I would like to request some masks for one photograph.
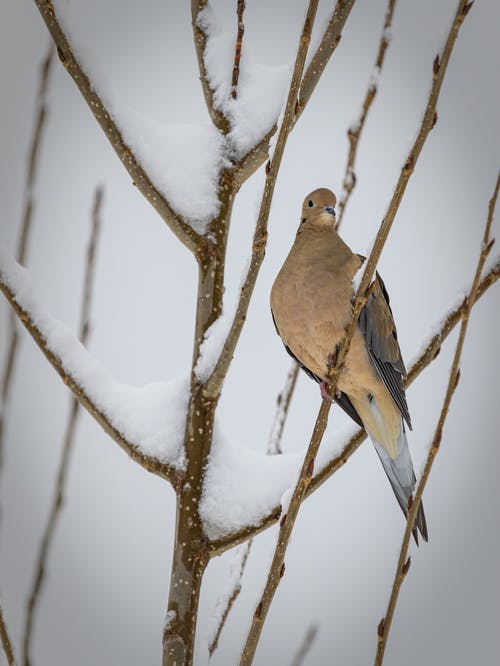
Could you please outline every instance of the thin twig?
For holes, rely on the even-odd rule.
[[[26,261],[34,204],[34,189],[38,169],[41,140],[47,117],[47,93],[54,53],[52,42],[40,67],[38,89],[36,101],[35,119],[28,158],[26,176],[24,187],[24,197],[22,221],[19,233],[17,251],[17,261],[24,265]],[[0,381],[1,390],[0,399],[0,470],[3,463],[3,442],[6,413],[14,372],[19,340],[19,335],[15,316],[12,312],[9,317],[9,328],[3,375]]]
[[[34,0],[36,5],[57,48],[58,55],[63,65],[71,76],[119,158],[131,177],[138,189],[155,209],[173,232],[186,247],[195,253],[201,242],[201,238],[187,222],[174,212],[166,198],[153,184],[150,178],[131,149],[125,142],[121,133],[114,121],[110,113],[97,93],[93,84],[78,61],[66,36],[57,18],[53,4],[51,0]]]
[[[48,553],[54,537],[56,527],[63,505],[67,474],[72,450],[79,412],[79,402],[73,397],[70,407],[69,417],[63,442],[64,442],[56,481],[55,492],[38,555],[32,589],[28,600],[23,643],[23,665],[27,666],[31,663],[30,652],[33,625],[35,612],[44,580]],[[90,310],[93,291],[95,268],[95,259],[101,224],[101,209],[103,197],[103,187],[96,187],[91,215],[91,228],[87,252],[80,318],[79,336],[82,344],[87,345],[90,330]]]
[[[220,356],[212,373],[204,385],[203,394],[207,397],[212,397],[219,394],[242,329],[259,270],[264,257],[267,240],[267,226],[273,194],[285,147],[294,120],[295,110],[302,74],[310,40],[317,7],[318,0],[310,0],[301,35],[283,118],[273,156],[266,165],[266,177],[264,189],[254,235],[250,266],[240,292],[240,296],[233,322]]]
[[[304,636],[301,644],[292,662],[292,666],[302,666],[307,655],[310,651],[317,636],[319,628],[319,624],[311,624],[308,628]]]
[[[12,643],[9,636],[6,624],[4,619],[3,612],[1,605],[0,606],[0,637],[2,644],[3,649],[7,659],[8,666],[15,666],[16,663],[12,646]]]
[[[385,56],[389,42],[389,31],[391,26],[396,0],[389,0],[385,16],[384,24],[380,40],[373,74],[370,80],[362,105],[360,116],[357,122],[349,128],[347,135],[349,143],[349,148],[347,161],[342,185],[343,189],[337,205],[337,222],[336,226],[337,230],[340,228],[348,201],[355,187],[356,183],[355,165],[359,140],[370,108],[376,96],[378,87],[378,81],[384,62]]]
[[[489,208],[480,252],[473,281],[462,316],[462,320],[454,357],[450,371],[448,384],[442,407],[431,446],[427,457],[422,476],[419,483],[409,512],[392,589],[385,616],[378,625],[378,636],[375,666],[382,666],[386,646],[395,609],[402,583],[409,569],[411,561],[408,554],[411,533],[415,523],[418,508],[436,456],[440,447],[444,427],[452,399],[456,390],[460,376],[460,362],[471,310],[475,300],[483,268],[494,241],[490,241],[490,232],[500,185],[500,172],[489,204]]]
[[[340,40],[342,30],[356,0],[338,0],[333,11],[320,43],[302,79],[295,111],[292,128],[294,127],[304,110],[316,86]],[[268,157],[270,140],[277,130],[276,124],[262,139],[243,156],[235,166],[234,175],[236,182],[240,185],[264,163]]]
[[[224,605],[220,615],[220,619],[213,638],[210,643],[209,648],[209,654],[211,658],[217,648],[221,633],[225,625],[228,616],[231,611],[233,606],[241,591],[241,583],[252,545],[251,540],[241,546],[241,551],[238,555],[239,560],[237,564],[237,569],[236,574],[232,582],[232,586],[227,596],[218,600],[216,607]]]
[[[267,451],[268,455],[274,455],[282,453],[281,443],[283,431],[292,397],[295,389],[299,370],[299,366],[296,361],[292,361],[292,364],[288,372],[284,387],[277,397],[277,406],[275,415],[268,442]]]
[[[234,62],[232,71],[231,94],[231,98],[237,99],[238,79],[239,81],[240,64],[242,45],[244,33],[244,27],[243,16],[246,5],[245,4],[245,0],[237,0],[237,36],[235,46]]]

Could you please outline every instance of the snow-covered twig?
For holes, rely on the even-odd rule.
[[[302,642],[292,662],[292,666],[302,666],[307,655],[311,649],[314,642],[318,633],[319,628],[319,624],[311,624],[304,635]]]
[[[124,420],[123,403],[119,410],[118,418],[113,424],[113,415],[109,410],[114,406],[117,397],[121,400],[123,396],[122,386],[113,381],[102,367],[89,355],[73,333],[68,330],[64,325],[50,317],[38,304],[28,281],[26,272],[17,264],[1,252],[0,273],[0,289],[25,327],[44,355],[79,402],[115,442],[134,460],[147,470],[171,481],[175,488],[177,484],[179,471],[173,461],[161,461],[155,456],[141,450],[140,445],[131,439],[141,436],[145,415],[140,416],[142,427],[130,429],[130,423]],[[124,397],[129,402],[132,387],[126,387]],[[48,337],[52,337],[52,345],[48,341]],[[151,439],[150,431],[145,438]],[[174,450],[173,457],[178,454]]]
[[[349,128],[347,135],[349,143],[349,148],[348,155],[343,182],[343,189],[338,201],[337,210],[337,230],[340,228],[343,218],[346,206],[356,184],[355,164],[359,140],[369,111],[377,93],[378,81],[384,62],[385,56],[389,42],[389,31],[391,26],[396,0],[389,0],[385,16],[384,24],[380,40],[374,68],[374,73],[370,78],[369,84],[362,105],[361,112],[359,118],[355,124]]]
[[[292,125],[292,130],[305,108],[327,64],[340,41],[342,30],[356,0],[337,0],[336,4],[319,45],[316,50],[305,72],[301,82]],[[277,125],[269,131],[267,135],[242,158],[236,164],[234,177],[240,185],[261,166],[268,157],[270,140],[277,130]]]
[[[79,403],[75,397],[71,402],[69,416],[63,441],[63,447],[58,470],[55,488],[55,493],[42,539],[37,561],[33,583],[28,601],[23,641],[23,666],[28,666],[31,662],[29,655],[34,617],[47,566],[47,556],[54,536],[56,525],[62,509],[67,475],[74,439],[79,411]],[[87,251],[80,320],[79,337],[82,343],[86,346],[90,331],[90,309],[93,289],[95,269],[95,259],[101,224],[101,209],[103,197],[103,187],[96,187],[91,215],[91,228]]]
[[[205,55],[207,43],[207,35],[201,24],[201,20],[202,13],[207,7],[207,0],[191,0],[192,27],[200,77],[201,82],[207,109],[214,125],[224,134],[228,133],[230,129],[230,125],[229,121],[221,110],[217,108],[214,99],[214,92],[210,85],[205,63]]]
[[[47,117],[47,92],[51,68],[54,57],[54,50],[52,42],[40,67],[38,91],[36,101],[36,113],[28,159],[26,178],[24,189],[23,215],[19,235],[17,251],[17,261],[25,265],[34,206],[34,187],[38,169],[40,144]],[[0,469],[3,461],[3,439],[7,407],[13,376],[18,347],[19,337],[15,316],[12,312],[9,318],[9,329],[4,368],[0,384],[1,388],[0,399]]]
[[[407,522],[390,597],[385,615],[378,625],[378,636],[375,666],[381,666],[400,589],[411,562],[408,552],[411,534],[415,523],[418,508],[436,456],[440,447],[445,422],[449,412],[450,405],[460,378],[460,362],[471,311],[475,300],[483,268],[494,241],[490,239],[490,232],[500,185],[500,172],[497,177],[494,192],[489,203],[488,213],[482,242],[473,282],[462,315],[460,331],[450,372],[448,384],[432,443],[425,464],[423,472],[407,517]]]
[[[318,2],[314,0],[310,0],[301,35],[283,118],[274,152],[266,166],[266,178],[253,240],[251,260],[247,274],[241,289],[238,303],[232,325],[219,358],[211,375],[204,385],[203,392],[205,396],[210,397],[219,394],[241,332],[256,281],[264,256],[267,239],[267,225],[275,186],[288,136],[292,128],[299,89],[310,40]]]
[[[170,204],[155,186],[131,149],[126,143],[111,114],[96,91],[95,87],[75,56],[71,45],[58,20],[53,4],[50,0],[34,0],[36,5],[57,48],[58,55],[63,65],[71,76],[110,143],[138,189],[159,214],[182,243],[192,251],[196,251],[201,241],[200,237],[187,222],[174,212]]]
[[[12,644],[3,615],[3,610],[0,604],[0,637],[2,644],[3,649],[6,656],[8,666],[15,666],[16,664]]]

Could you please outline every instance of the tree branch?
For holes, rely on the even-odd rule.
[[[356,123],[350,127],[347,133],[349,144],[348,156],[342,185],[343,189],[337,205],[337,221],[336,228],[339,229],[342,223],[345,209],[356,184],[355,164],[359,140],[369,111],[377,94],[378,78],[382,70],[389,41],[388,32],[391,26],[396,0],[389,0],[388,4],[374,68],[374,74],[371,78],[362,105],[360,117]]]
[[[321,41],[301,81],[292,127],[293,128],[302,114],[328,62],[339,43],[345,23],[356,0],[337,0],[336,5]],[[240,185],[248,179],[265,161],[268,157],[270,140],[277,130],[276,124],[263,138],[260,142],[251,149],[246,155],[242,157],[236,165],[234,175],[236,182]]]
[[[432,443],[425,463],[424,470],[416,491],[415,496],[408,513],[407,521],[392,589],[385,616],[378,625],[378,636],[375,666],[382,666],[384,655],[393,617],[401,586],[409,568],[411,560],[408,555],[411,533],[415,523],[418,508],[436,456],[440,447],[444,427],[449,411],[450,405],[460,378],[460,362],[471,310],[475,301],[483,267],[494,241],[490,241],[490,232],[500,185],[500,172],[497,179],[494,191],[489,203],[489,208],[480,252],[472,285],[462,315],[462,320],[454,357],[450,371],[448,384]]]
[[[241,290],[239,300],[233,322],[220,356],[211,375],[205,383],[203,390],[205,397],[212,397],[219,394],[242,329],[259,270],[264,257],[267,240],[267,226],[273,194],[287,139],[292,127],[299,88],[310,39],[318,2],[314,0],[310,0],[306,17],[302,30],[283,119],[272,159],[267,163],[265,184],[253,240],[251,263]]]
[[[9,636],[6,624],[4,619],[3,612],[1,605],[0,606],[0,637],[2,644],[3,649],[7,660],[8,666],[15,666],[16,663],[12,646],[12,643]]]
[[[28,601],[23,642],[23,666],[29,666],[31,662],[30,653],[34,616],[45,575],[48,553],[51,546],[64,500],[64,492],[66,485],[66,480],[74,439],[79,411],[79,403],[75,397],[71,402],[69,417],[64,438],[64,442],[56,481],[55,492],[38,555],[33,583]],[[101,210],[103,195],[103,189],[99,186],[95,191],[93,207],[91,217],[91,229],[87,252],[80,318],[79,337],[82,344],[87,345],[90,329],[90,309],[93,289],[95,266],[95,258],[101,223]]]
[[[204,59],[207,41],[207,35],[200,25],[199,14],[207,7],[207,0],[191,0],[192,25],[194,41],[196,52],[201,82],[207,109],[214,125],[218,129],[224,134],[228,133],[230,129],[230,123],[223,113],[215,107],[214,96],[209,83]]]
[[[214,610],[214,614],[217,614],[218,606],[221,606],[222,608],[219,614],[219,620],[215,630],[214,635],[209,645],[209,654],[211,658],[217,649],[220,636],[233,606],[241,591],[241,583],[244,571],[246,567],[252,544],[251,540],[241,546],[242,551],[238,555],[239,560],[237,564],[237,570],[233,580],[231,582],[231,586],[225,599],[221,597],[218,601]]]
[[[310,651],[315,640],[317,636],[319,628],[318,624],[311,624],[308,628],[304,636],[301,644],[292,662],[292,666],[302,666],[305,659]]]
[[[277,408],[268,442],[267,451],[268,455],[274,455],[282,453],[281,443],[283,431],[292,397],[295,388],[299,370],[299,366],[296,361],[292,361],[292,364],[288,373],[284,386],[277,399]]]
[[[76,58],[69,42],[59,23],[51,0],[34,0],[37,7],[57,48],[58,55],[62,63],[75,82],[81,93],[119,158],[139,190],[159,214],[182,243],[194,253],[201,242],[201,238],[187,222],[174,212],[167,200],[154,185],[130,148],[125,142],[122,135],[106,107],[97,93],[87,75]]]
[[[19,305],[16,299],[16,295],[10,286],[0,267],[0,289],[4,294],[17,316],[21,321],[44,355],[79,402],[115,442],[136,462],[148,471],[171,481],[174,487],[177,485],[179,474],[174,468],[152,457],[145,455],[132,443],[127,440],[112,424],[107,416],[95,403],[86,392],[75,377],[65,369],[62,359],[48,347],[47,341],[43,333],[33,320],[29,312]]]
[[[33,129],[24,188],[23,216],[19,234],[17,252],[17,262],[24,264],[26,259],[34,205],[34,187],[38,170],[40,146],[47,115],[47,93],[54,53],[52,42],[40,67],[38,90],[36,101],[35,121]],[[7,406],[14,374],[14,370],[18,347],[19,337],[15,316],[12,312],[9,318],[8,340],[6,350],[4,370],[0,383],[1,388],[0,399],[0,470],[3,462],[3,439]]]

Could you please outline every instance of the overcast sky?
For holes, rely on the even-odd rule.
[[[135,188],[63,67],[56,63],[50,85],[50,114],[42,147],[33,229],[28,260],[43,304],[56,316],[76,329],[92,193],[97,183],[105,184],[104,226],[96,278],[91,351],[119,380],[137,385],[190,373],[197,269],[193,260]],[[50,558],[49,574],[36,623],[34,666],[159,664],[174,528],[174,494],[168,486],[130,461],[85,413],[80,421],[64,513]],[[464,351],[461,380],[445,430],[441,449],[424,496],[431,541],[418,549],[411,545],[412,567],[402,590],[385,658],[388,666],[493,664],[500,659],[499,501],[498,490],[500,409],[498,392],[500,287],[494,287],[474,310]],[[427,141],[379,265],[390,293],[404,358],[410,361],[473,274],[487,209],[500,161],[498,1],[477,0],[461,30],[442,90],[438,123]],[[319,632],[306,664],[354,666],[373,663],[377,626],[385,611],[404,528],[404,520],[370,442],[302,507],[287,558],[287,568],[263,633],[255,664],[289,664],[309,623],[319,623]],[[330,65],[288,143],[270,214],[268,249],[248,317],[217,411],[228,436],[252,449],[264,451],[277,397],[290,363],[273,326],[268,306],[270,286],[294,238],[303,196],[318,186],[340,190],[347,149],[345,130],[356,117],[374,62],[386,0],[358,0]],[[90,54],[115,100],[164,124],[209,122],[199,82],[187,3],[120,0],[71,0],[69,19],[83,57]],[[33,563],[51,497],[69,400],[67,389],[24,333],[9,415],[0,491],[0,594],[18,653]],[[457,3],[398,0],[384,74],[359,150],[358,185],[346,214],[343,236],[355,251],[364,251],[376,233],[424,109],[435,56],[447,33]],[[3,0],[0,27],[0,199],[2,203],[0,239],[14,250],[21,213],[25,160],[31,132],[38,67],[49,43],[45,28],[31,0]],[[247,2],[244,48],[265,64],[292,63],[306,2]],[[414,429],[408,440],[418,474],[434,431],[456,339],[453,334],[436,361],[407,393]],[[274,529],[256,539],[240,596],[212,662],[216,666],[236,664],[274,546]],[[234,298],[249,251],[262,175],[260,171],[242,189],[235,204],[228,250],[227,300]],[[285,431],[284,449],[291,452],[305,447],[320,403],[318,387],[302,376]],[[206,638],[214,602],[224,586],[233,552],[211,562],[203,584],[198,636]],[[325,438],[333,440],[348,421],[334,408]],[[0,303],[0,353],[3,360],[8,306]],[[232,18],[236,2],[220,0],[212,4]],[[332,4],[321,1],[318,25]],[[498,214],[492,234],[500,235]],[[66,0],[53,3],[68,12]]]

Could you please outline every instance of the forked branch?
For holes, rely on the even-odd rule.
[[[166,198],[157,189],[129,146],[125,142],[121,133],[108,110],[98,94],[93,84],[77,59],[69,42],[58,20],[51,0],[34,0],[37,7],[51,35],[62,63],[75,82],[81,93],[119,158],[131,177],[138,189],[159,214],[183,244],[194,252],[201,242],[200,237],[187,222],[174,212]]]
[[[450,405],[460,378],[460,362],[471,311],[476,298],[482,271],[487,257],[492,247],[494,241],[490,240],[490,232],[500,185],[500,173],[499,173],[493,195],[489,203],[489,209],[480,251],[473,282],[463,310],[460,331],[450,372],[448,384],[432,443],[427,457],[422,476],[418,485],[412,505],[408,513],[407,521],[392,589],[386,613],[378,626],[378,636],[375,666],[382,666],[386,646],[400,589],[410,565],[408,554],[411,533],[415,523],[418,508],[436,456],[440,447],[445,422],[449,412]]]

